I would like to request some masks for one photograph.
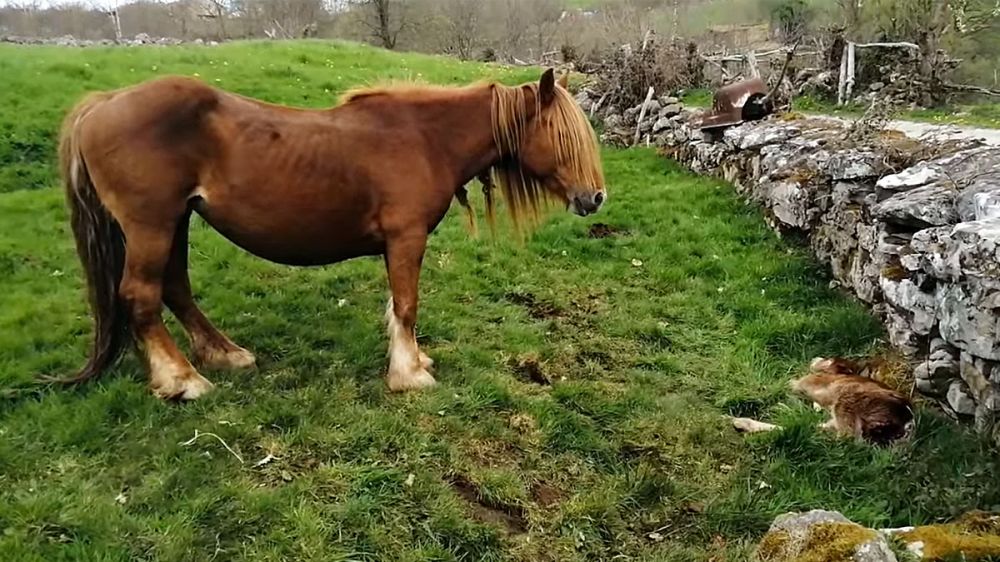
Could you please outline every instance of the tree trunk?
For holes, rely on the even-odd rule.
[[[947,92],[943,85],[943,78],[940,73],[941,63],[939,52],[942,37],[949,28],[950,7],[949,0],[940,0],[934,7],[934,12],[927,28],[919,33],[917,43],[921,51],[920,72],[926,84],[925,91],[922,96],[921,105],[928,107],[942,106],[947,100]]]
[[[389,50],[394,50],[396,43],[396,38],[391,29],[390,0],[376,0],[376,4],[378,23],[378,35],[383,47]]]

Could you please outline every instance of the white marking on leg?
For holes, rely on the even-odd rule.
[[[214,345],[198,332],[191,332],[189,335],[197,364],[202,368],[212,370],[223,370],[228,369],[235,370],[252,369],[256,367],[256,359],[253,353],[227,340],[231,348],[221,347]]]
[[[150,371],[150,384],[155,394],[160,398],[169,399],[177,398],[185,400],[193,400],[210,391],[214,388],[213,384],[202,376],[185,360],[183,364],[180,364],[158,345],[146,345],[146,353],[148,358]]]
[[[424,365],[413,332],[405,329],[402,323],[395,313],[392,297],[387,303],[386,320],[389,339],[389,366],[387,380],[388,385],[391,391],[398,391],[413,390],[428,387],[435,384],[435,380],[427,371]]]

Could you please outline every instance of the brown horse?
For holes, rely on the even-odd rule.
[[[560,201],[581,216],[597,211],[606,197],[596,136],[578,105],[549,69],[537,83],[513,87],[492,83],[461,87],[402,86],[354,91],[332,110],[302,110],[273,105],[228,93],[189,78],[165,77],[113,92],[96,93],[83,101],[67,116],[61,136],[60,157],[77,247],[86,274],[95,322],[94,346],[88,364],[68,382],[83,382],[110,368],[133,337],[147,358],[152,390],[162,398],[194,399],[212,388],[176,346],[162,322],[161,311],[164,302],[181,322],[190,338],[196,363],[205,369],[253,367],[256,358],[215,328],[193,301],[188,275],[188,222],[193,211],[237,245],[258,256],[283,264],[321,265],[367,255],[384,255],[391,295],[386,314],[390,344],[387,383],[392,392],[432,386],[431,360],[417,348],[414,328],[417,315],[418,279],[427,240],[456,196],[467,207],[464,185],[475,177],[487,177],[500,189],[516,225],[537,216],[544,198]],[[493,216],[493,198],[487,189],[487,215]]]

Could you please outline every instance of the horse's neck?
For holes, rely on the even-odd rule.
[[[440,101],[440,111],[423,111],[419,114],[427,121],[428,130],[434,130],[442,145],[439,150],[451,161],[449,167],[453,169],[459,186],[484,173],[499,162],[502,154],[497,146],[494,132],[492,111],[493,95],[491,86],[472,90],[450,99]],[[534,108],[530,107],[527,112],[533,113]]]

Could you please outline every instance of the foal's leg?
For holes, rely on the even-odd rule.
[[[212,389],[213,385],[198,373],[178,348],[165,327],[161,318],[163,286],[162,281],[173,243],[174,229],[154,227],[139,223],[123,223],[122,228],[126,238],[126,256],[124,273],[119,292],[129,311],[132,330],[148,361],[151,387],[156,395],[162,398],[194,399]]]
[[[401,391],[418,389],[435,385],[435,380],[428,371],[431,360],[419,350],[415,336],[415,326],[418,303],[418,282],[427,236],[425,232],[415,232],[396,236],[387,241],[386,262],[390,286],[392,293],[386,312],[389,338],[389,366],[386,383],[391,391]]]
[[[255,358],[252,353],[234,343],[208,320],[194,302],[188,274],[188,232],[190,212],[180,220],[174,235],[170,257],[164,274],[163,293],[164,301],[184,327],[190,339],[196,362],[199,366],[209,369],[242,369],[255,367]]]

